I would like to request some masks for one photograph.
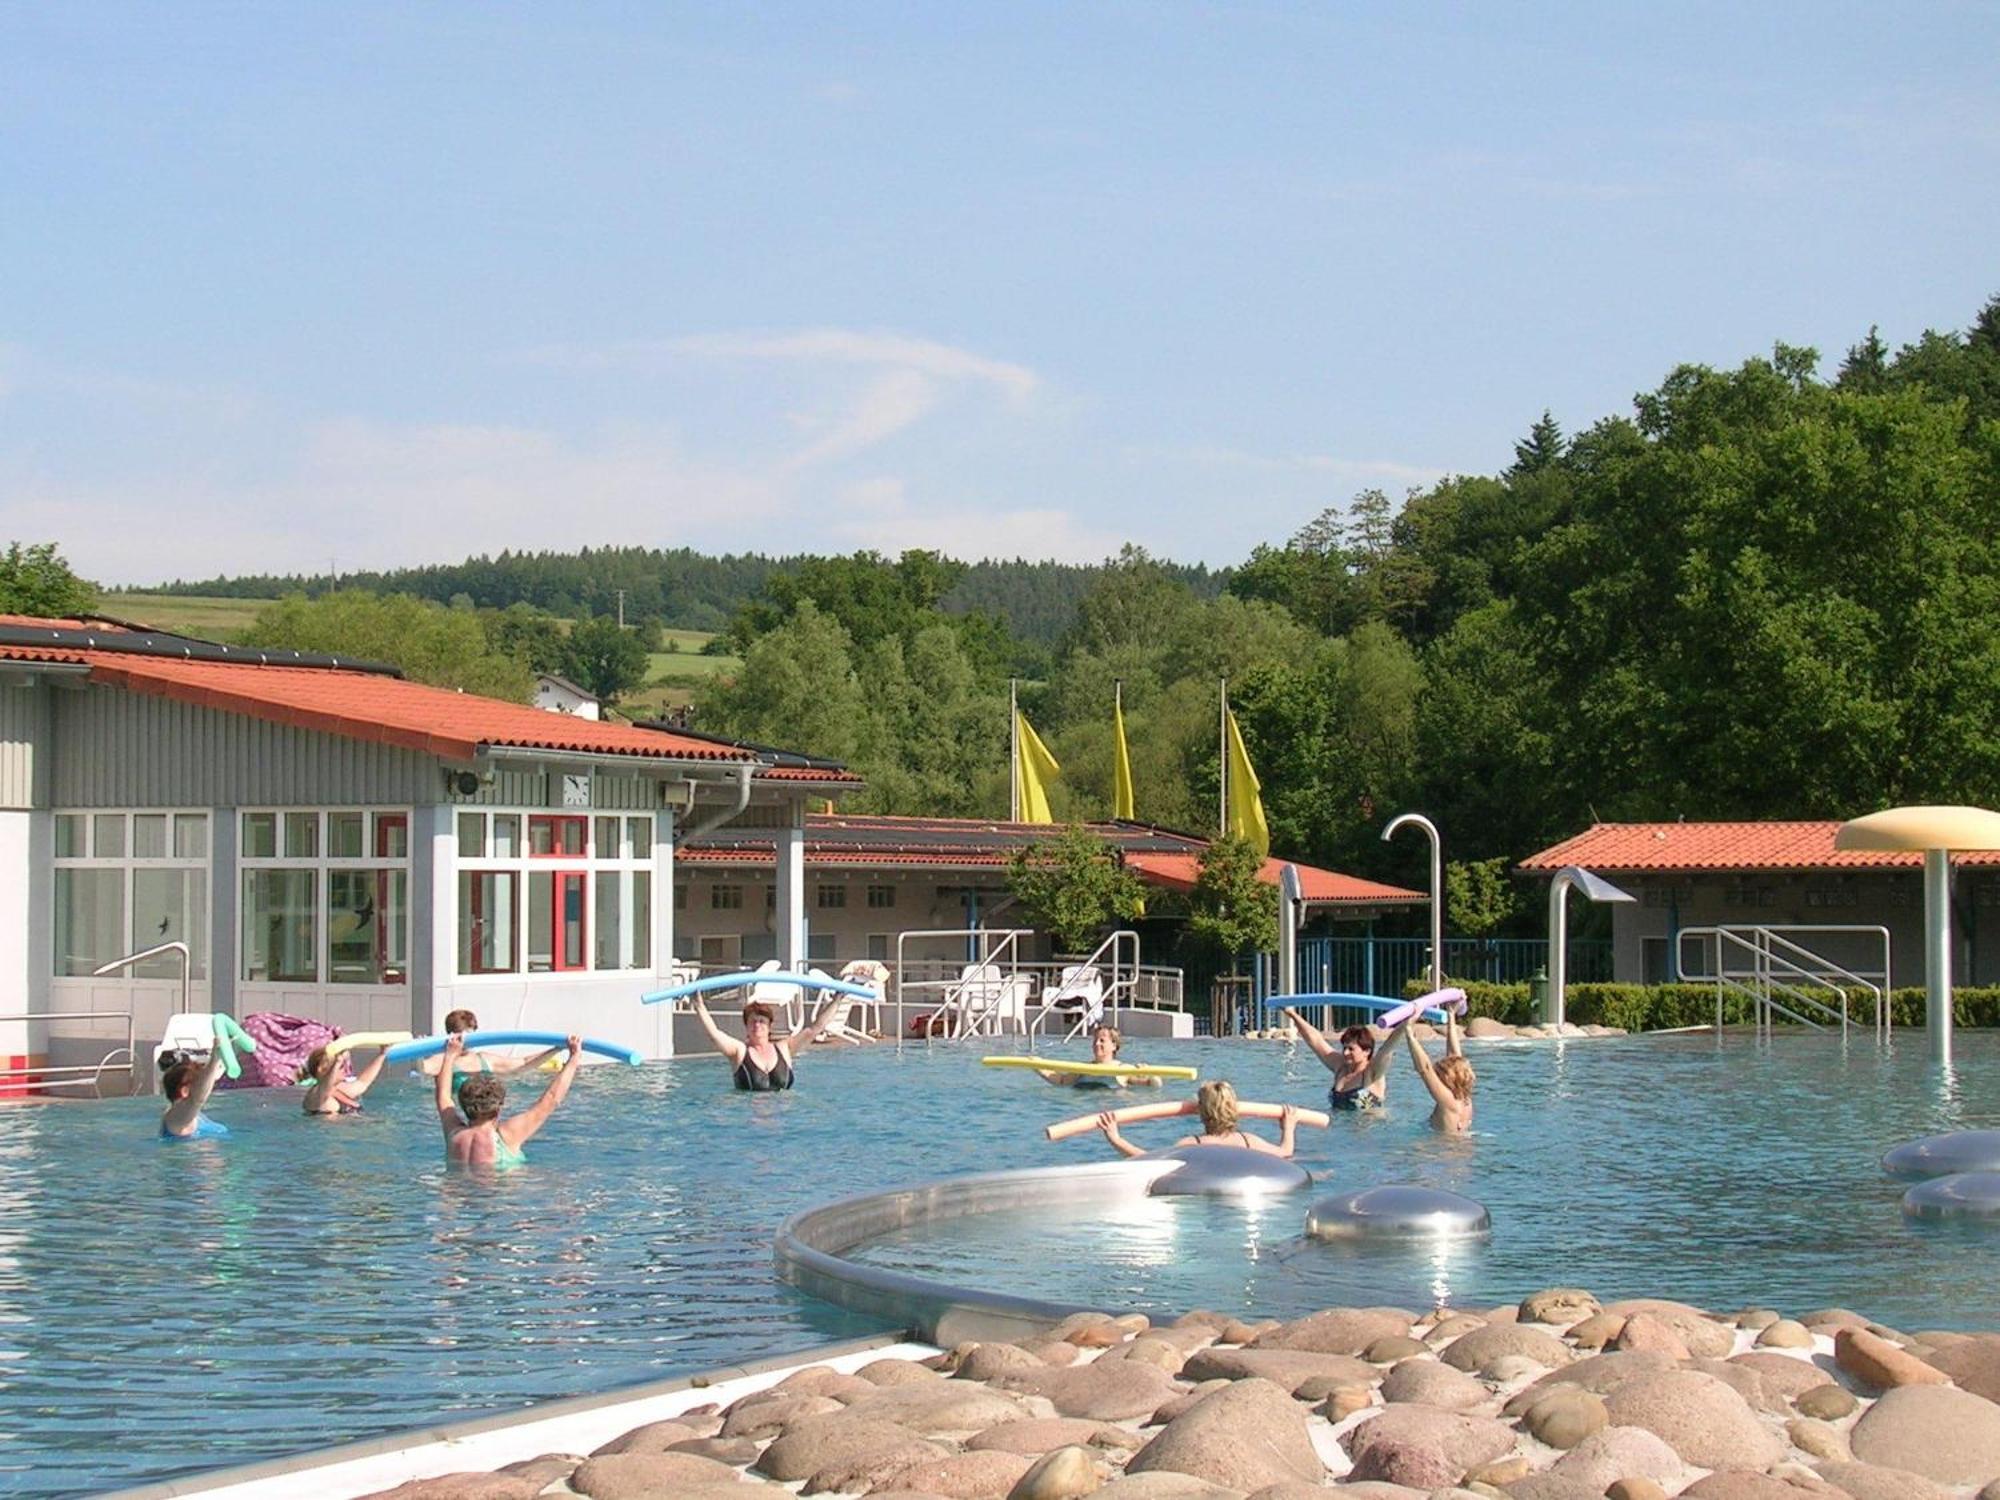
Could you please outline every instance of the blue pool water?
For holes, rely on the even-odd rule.
[[[948,1174],[1103,1158],[1096,1136],[1049,1146],[1040,1125],[1108,1100],[1106,1094],[1049,1089],[1029,1074],[980,1069],[978,1047],[879,1048],[813,1054],[790,1096],[736,1096],[717,1061],[589,1070],[518,1171],[484,1179],[445,1173],[427,1089],[408,1082],[378,1085],[365,1116],[306,1122],[294,1094],[230,1093],[211,1108],[235,1133],[225,1142],[160,1145],[154,1106],[140,1100],[0,1110],[0,1494],[57,1494],[113,1487],[780,1352],[878,1327],[773,1283],[770,1235],[790,1211],[839,1196]],[[1875,1160],[1885,1146],[1931,1131],[2000,1124],[2000,1036],[1962,1036],[1959,1069],[1940,1083],[1913,1032],[1888,1053],[1831,1039],[1667,1037],[1563,1044],[1476,1045],[1480,1129],[1470,1142],[1433,1137],[1410,1073],[1398,1063],[1389,1112],[1302,1133],[1301,1159],[1341,1190],[1393,1179],[1449,1186],[1489,1205],[1495,1233],[1485,1246],[1358,1251],[1302,1239],[1306,1194],[1251,1211],[1171,1199],[1089,1221],[991,1216],[877,1244],[868,1258],[954,1279],[1053,1298],[1173,1311],[1197,1305],[1289,1315],[1340,1302],[1493,1303],[1551,1283],[1799,1311],[1841,1302],[1905,1327],[2000,1327],[2000,1229],[1912,1224]],[[1311,1055],[1272,1043],[1198,1042],[1127,1049],[1234,1079],[1246,1098],[1322,1102],[1327,1075]],[[1133,1131],[1162,1145],[1180,1132],[1171,1121]]]

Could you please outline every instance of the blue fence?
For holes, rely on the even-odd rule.
[[[1399,998],[1408,983],[1421,977],[1427,970],[1429,942],[1424,938],[1360,938],[1307,938],[1298,944],[1298,984],[1301,992],[1345,992]],[[1548,943],[1540,939],[1445,939],[1445,972],[1450,979],[1503,983],[1522,983],[1546,968]],[[1612,977],[1612,945],[1608,940],[1572,941],[1568,946],[1569,983],[1608,982]],[[1275,975],[1275,957],[1258,966],[1261,974]]]

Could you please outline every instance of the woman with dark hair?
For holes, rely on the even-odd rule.
[[[453,1095],[454,1066],[463,1048],[462,1034],[454,1033],[447,1040],[436,1082],[435,1102],[444,1136],[447,1161],[462,1166],[514,1166],[525,1161],[522,1146],[540,1130],[566,1097],[581,1062],[582,1046],[579,1037],[567,1038],[568,1059],[537,1102],[503,1121],[499,1117],[506,1098],[506,1085],[493,1074],[475,1074],[463,1079],[455,1102]]]
[[[786,1090],[793,1087],[795,1060],[799,1052],[816,1040],[831,1018],[839,996],[830,994],[820,1005],[809,1026],[778,1041],[772,1038],[774,1011],[762,1001],[749,1001],[741,1012],[745,1038],[740,1040],[723,1032],[711,1016],[701,995],[694,998],[694,1011],[715,1049],[732,1065],[734,1085],[740,1091],[761,1092]]]
[[[1338,1049],[1295,1009],[1287,1008],[1283,1012],[1306,1043],[1335,1078],[1329,1090],[1329,1103],[1334,1110],[1359,1111],[1378,1109],[1386,1103],[1387,1073],[1394,1049],[1378,1045],[1373,1029],[1364,1025],[1352,1025],[1340,1033]],[[1393,1042],[1396,1032],[1391,1031],[1388,1040]]]
[[[454,1054],[453,1068],[459,1075],[508,1074],[539,1069],[563,1049],[552,1047],[525,1057],[515,1058],[504,1057],[494,1058],[481,1051],[461,1051]],[[468,1035],[478,1030],[478,1018],[473,1010],[460,1008],[449,1012],[444,1019],[444,1032],[448,1035]],[[444,1056],[440,1054],[423,1060],[419,1066],[424,1073],[434,1076],[445,1067]]]
[[[341,1051],[329,1056],[327,1046],[314,1049],[307,1062],[306,1077],[309,1085],[301,1107],[308,1116],[334,1116],[361,1113],[361,1098],[378,1079],[386,1061],[386,1047],[358,1075],[352,1072],[349,1052]]]
[[[160,1134],[163,1139],[182,1140],[225,1137],[229,1134],[227,1127],[206,1117],[203,1109],[216,1083],[226,1069],[222,1049],[218,1046],[205,1061],[185,1053],[171,1053],[162,1057],[162,1093],[168,1102],[161,1119]]]

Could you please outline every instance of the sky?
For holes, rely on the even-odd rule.
[[[1370,486],[1397,498],[1448,473],[1494,473],[1545,408],[1570,432],[1621,412],[1681,362],[1731,366],[1784,342],[1818,347],[1826,372],[1874,325],[1891,345],[1967,324],[2000,284],[2000,5],[1268,3],[497,3],[282,5],[51,0],[0,6],[0,540],[55,541],[79,572],[109,586],[264,571],[321,573],[610,544],[774,553],[885,550],[1097,561],[1130,542],[1172,559],[1230,565]]]

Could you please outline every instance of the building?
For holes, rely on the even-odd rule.
[[[324,657],[252,650],[96,622],[0,617],[0,877],[15,893],[0,905],[0,969],[17,1001],[0,1007],[0,1059],[76,1062],[131,1025],[142,1047],[181,1005],[178,955],[169,953],[110,975],[95,971],[133,952],[174,940],[188,945],[190,1007],[291,1012],[355,1029],[437,1030],[446,1011],[465,1005],[493,1024],[588,1032],[662,1056],[671,1048],[668,1022],[636,997],[661,982],[675,948],[674,852],[681,839],[726,826],[757,826],[776,852],[770,917],[778,956],[803,959],[805,807],[859,786],[858,778],[826,762],[791,763],[710,740],[569,716],[408,682],[391,668]]]
[[[535,679],[534,706],[545,711],[568,714],[581,718],[596,720],[602,718],[600,700],[586,689],[564,677],[553,673],[538,673]]]
[[[1673,979],[1676,946],[1690,969],[1697,963],[1694,943],[1680,941],[1687,929],[1720,925],[1851,930],[1794,935],[1793,939],[1857,972],[1881,968],[1882,928],[1887,932],[1892,986],[1921,986],[1925,981],[1921,853],[1838,851],[1833,846],[1840,822],[1830,821],[1600,824],[1523,860],[1515,869],[1520,875],[1550,877],[1566,866],[1579,865],[1612,881],[1635,897],[1632,905],[1611,904],[1614,976],[1619,982],[1660,983]],[[1954,979],[1962,985],[2000,984],[2000,850],[1953,854]]]

